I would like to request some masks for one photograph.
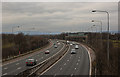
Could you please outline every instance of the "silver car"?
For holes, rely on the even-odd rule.
[[[71,54],[75,54],[76,53],[75,49],[71,49]]]

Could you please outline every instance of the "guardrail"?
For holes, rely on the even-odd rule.
[[[61,50],[53,56],[52,56],[46,60],[45,60],[42,62],[24,71],[15,76],[16,77],[34,77],[39,75],[53,64],[58,60],[67,52],[68,48],[68,47],[66,44],[65,47],[64,46],[62,50]]]
[[[27,55],[34,52],[42,49],[50,45],[50,41],[49,39],[49,43],[44,46],[30,51],[22,54],[18,55],[5,59],[2,60],[2,62],[8,61],[19,57]]]

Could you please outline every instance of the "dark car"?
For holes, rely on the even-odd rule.
[[[37,64],[37,60],[33,59],[27,59],[26,62],[26,66],[33,66]]]

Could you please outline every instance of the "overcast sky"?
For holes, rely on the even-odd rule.
[[[91,11],[96,9],[97,10],[104,10],[109,12],[110,14],[110,30],[115,31],[119,30],[118,29],[118,3],[116,2],[96,2],[98,3],[92,2],[58,2],[54,3],[50,2],[13,2],[3,2],[2,5],[2,31],[5,32],[12,32],[12,27],[14,27],[14,31],[26,31],[31,30],[43,32],[66,32],[73,31],[71,32],[84,31],[90,31],[90,27],[95,24],[97,28],[98,32],[100,29],[100,23],[96,22],[97,23],[92,23],[91,20],[93,20],[102,21],[103,25],[103,29],[104,31],[107,30],[107,17],[106,13],[92,13]],[[20,28],[15,28],[15,26],[20,26]],[[31,29],[34,27],[36,29]],[[96,30],[94,27],[93,30]]]

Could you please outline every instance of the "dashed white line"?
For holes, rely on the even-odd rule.
[[[55,73],[54,77],[57,75]]]
[[[7,73],[2,74],[5,75],[7,75]]]
[[[67,63],[63,64],[66,65],[66,64]]]
[[[21,69],[21,67],[20,67],[16,69]]]
[[[77,65],[79,64],[78,62]]]
[[[3,69],[9,69],[7,67]]]
[[[16,63],[16,65],[19,65],[19,63]]]
[[[62,70],[62,68],[59,69]]]
[[[75,68],[74,68],[75,70],[77,69]]]
[[[67,61],[69,61],[68,59]]]
[[[79,59],[78,61],[80,61]]]
[[[80,58],[80,57],[79,56],[79,58]]]
[[[73,74],[70,75],[73,76]]]

